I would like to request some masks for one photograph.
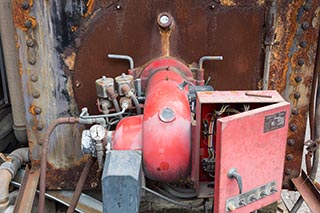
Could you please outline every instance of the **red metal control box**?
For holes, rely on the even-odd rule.
[[[256,210],[279,200],[281,189],[285,155],[288,122],[290,106],[276,91],[214,91],[210,92],[197,92],[196,119],[196,137],[193,141],[192,178],[198,191],[200,197],[214,197],[214,212],[241,212],[246,213]]]

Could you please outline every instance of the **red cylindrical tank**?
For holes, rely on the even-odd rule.
[[[155,71],[148,80],[146,91],[146,99],[144,109],[142,138],[143,164],[145,173],[149,178],[160,181],[171,182],[188,176],[190,166],[191,144],[191,121],[190,108],[186,91],[178,87],[184,80],[180,72],[173,68],[167,67],[162,70]]]

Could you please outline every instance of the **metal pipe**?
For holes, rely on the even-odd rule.
[[[3,59],[2,45],[1,40],[1,34],[0,37],[0,71],[2,87],[4,98],[4,104],[8,105],[9,103],[8,90],[6,81],[5,68],[4,62]]]
[[[117,113],[118,113],[122,112],[120,111],[120,107],[117,99],[115,98],[113,99],[112,100],[113,104],[115,109]],[[122,114],[121,114],[117,117],[120,119],[122,119]]]
[[[59,118],[53,121],[49,126],[46,131],[45,136],[42,142],[41,158],[40,173],[40,186],[39,203],[39,207],[38,212],[40,213],[44,213],[45,201],[45,197],[46,177],[47,161],[47,157],[48,145],[49,139],[53,131],[56,127],[57,126],[63,124],[72,124],[77,123],[79,122],[79,118],[71,117],[62,117],[64,118]]]
[[[0,212],[4,212],[4,210],[8,208],[9,202],[9,185],[11,181],[15,176],[18,170],[21,166],[22,164],[30,161],[29,154],[29,149],[27,148],[22,148],[15,150],[6,158],[11,159],[1,164],[0,169],[0,181],[1,185],[0,190]]]
[[[72,198],[71,202],[67,211],[67,213],[72,213],[74,212],[80,197],[83,189],[83,187],[88,176],[91,168],[93,164],[95,161],[94,159],[90,157],[85,166],[82,172],[73,195]]]
[[[203,69],[203,65],[204,61],[211,60],[223,60],[223,57],[221,56],[204,56],[200,58],[199,63],[199,69]]]
[[[140,105],[136,97],[132,92],[130,96],[136,108],[137,113],[139,116],[142,112]]]
[[[1,38],[6,42],[3,42],[3,52],[6,70],[10,98],[13,117],[13,127],[15,135],[18,141],[22,143],[27,143],[26,121],[25,116],[25,110],[22,90],[21,79],[19,72],[18,59],[18,55],[15,40],[15,32],[13,20],[12,7],[12,0],[0,0],[0,28]]]
[[[108,58],[113,59],[115,59],[128,60],[130,64],[130,69],[133,69],[134,67],[134,61],[132,57],[128,55],[111,54],[110,54],[108,54]]]
[[[84,112],[87,111],[87,108],[82,108],[82,111],[80,115],[80,119],[93,119],[104,118],[118,116],[124,114],[124,113],[128,106],[124,107],[126,106],[122,107],[122,111],[115,113],[108,114],[96,115],[84,115],[83,111]]]

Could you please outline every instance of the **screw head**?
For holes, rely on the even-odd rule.
[[[21,8],[25,10],[29,9],[29,5],[30,7],[29,2],[25,1],[21,4]]]
[[[293,139],[289,139],[288,138],[287,143],[289,146],[294,146],[295,144],[295,140]]]
[[[39,115],[40,113],[41,115],[42,109],[40,107],[36,106],[34,109],[34,112]]]
[[[300,47],[305,48],[307,46],[307,42],[306,41],[302,41],[299,43]]]
[[[28,47],[33,47],[34,45],[34,40],[32,39],[27,39],[26,44]]]
[[[290,130],[294,132],[296,131],[298,127],[297,126],[296,124],[290,124]]]
[[[300,58],[299,60],[298,58],[298,65],[300,66],[304,65],[305,62],[304,59]]]
[[[33,74],[30,76],[30,80],[33,82],[37,82],[38,80],[38,75],[37,74]]]
[[[36,90],[32,92],[32,96],[37,99],[38,98],[40,97],[40,92]]]
[[[289,161],[293,160],[293,155],[292,154],[288,154],[286,157],[287,161]]]
[[[299,92],[296,92],[294,95],[295,100],[296,99],[299,99],[301,96]]]
[[[26,20],[24,24],[25,27],[27,28],[31,28],[32,26],[32,21],[30,20]]]
[[[302,25],[302,29],[305,30],[307,30],[309,27],[310,26],[308,22],[304,22]]]
[[[295,79],[296,82],[298,83],[302,81],[302,77],[300,76],[296,76]]]

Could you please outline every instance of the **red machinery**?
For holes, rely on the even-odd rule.
[[[113,85],[113,79],[104,77],[97,80],[98,104],[101,111],[110,111],[106,108],[112,108],[112,101],[117,113],[105,115],[124,116],[116,126],[114,131],[110,131],[107,148],[107,158],[103,179],[103,189],[116,185],[132,185],[131,180],[119,183],[119,179],[125,177],[122,170],[121,174],[109,172],[114,164],[124,170],[134,167],[131,161],[140,161],[137,157],[126,159],[129,154],[122,153],[138,152],[142,154],[141,164],[143,173],[152,183],[156,185],[155,190],[164,191],[169,194],[173,192],[172,197],[193,199],[200,198],[213,198],[214,212],[247,212],[256,210],[280,199],[281,188],[288,120],[289,106],[276,91],[232,91],[228,92],[212,91],[211,87],[200,85],[203,80],[200,75],[194,75],[199,69],[193,71],[177,59],[169,57],[162,57],[151,62],[143,68],[128,70],[132,75],[123,74],[115,78],[116,86]],[[139,192],[128,188],[121,193],[119,188],[110,191],[105,190],[106,201],[115,200],[119,203],[127,202],[120,197],[128,194],[132,197],[140,197]],[[91,136],[98,144],[105,134],[98,138],[98,131],[95,126],[91,131]],[[176,192],[190,190],[186,196],[179,197]],[[122,112],[115,102],[117,99],[115,94],[119,94]],[[137,177],[134,185],[139,185],[141,180]],[[111,158],[115,153],[120,153],[119,157]],[[107,91],[105,98],[101,91]],[[122,196],[115,196],[114,190]],[[98,149],[96,155],[100,159]],[[201,77],[194,80],[193,76]],[[126,117],[125,111],[130,112]],[[266,161],[271,155],[272,159]],[[115,176],[119,178],[110,180]],[[135,170],[140,170],[138,165]]]

